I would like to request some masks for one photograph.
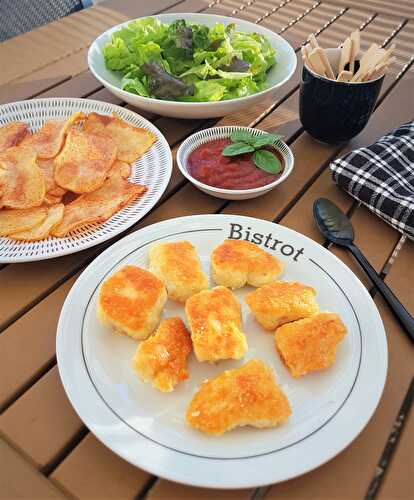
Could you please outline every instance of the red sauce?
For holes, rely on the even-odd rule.
[[[252,153],[248,153],[231,157],[222,155],[222,150],[232,142],[228,139],[217,139],[203,144],[197,148],[189,155],[188,162],[189,173],[197,180],[205,184],[215,187],[229,189],[248,189],[260,187],[271,183],[279,177],[283,171],[283,159],[281,155],[273,149],[268,149],[278,158],[282,165],[282,169],[280,173],[276,174],[270,174],[256,167],[252,159]]]

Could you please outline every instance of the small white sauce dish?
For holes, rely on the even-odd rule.
[[[247,130],[257,137],[267,132],[261,130],[247,127],[237,126],[224,126],[222,127],[214,127],[202,130],[191,135],[181,144],[177,152],[176,160],[179,169],[183,176],[187,178],[192,184],[205,193],[215,197],[230,200],[245,200],[258,197],[272,190],[287,179],[294,167],[294,157],[290,148],[280,139],[272,145],[281,155],[283,159],[284,167],[283,173],[273,182],[260,187],[248,189],[227,189],[210,186],[195,179],[190,173],[188,167],[188,160],[189,156],[196,148],[205,143],[215,140],[229,138],[234,131],[239,130]]]

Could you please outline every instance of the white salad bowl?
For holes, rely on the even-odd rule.
[[[224,101],[210,102],[185,102],[171,101],[139,96],[122,89],[121,84],[122,76],[120,72],[106,69],[103,53],[103,48],[106,43],[111,40],[112,33],[129,24],[132,20],[123,23],[111,28],[99,36],[91,45],[88,54],[88,62],[89,68],[96,78],[111,92],[124,101],[141,109],[164,116],[180,118],[205,118],[218,117],[237,112],[253,105],[267,97],[274,95],[279,88],[290,79],[296,69],[297,59],[294,51],[289,43],[276,33],[259,25],[240,19],[225,16],[197,13],[170,13],[153,16],[165,23],[171,23],[178,19],[184,19],[191,23],[205,24],[210,27],[219,22],[226,25],[234,23],[237,30],[251,33],[255,32],[266,36],[276,52],[276,64],[269,70],[267,78],[268,88],[257,93],[249,96]]]
[[[279,139],[272,145],[282,155],[284,166],[284,171],[276,180],[271,183],[257,188],[247,189],[226,189],[214,187],[201,182],[194,178],[190,173],[188,167],[188,159],[190,154],[198,147],[202,144],[218,139],[230,138],[233,131],[240,130],[246,130],[257,136],[263,135],[265,132],[261,130],[247,127],[237,126],[225,126],[221,127],[213,127],[199,131],[188,137],[180,146],[177,152],[176,160],[180,171],[192,184],[202,191],[214,197],[230,200],[244,200],[258,197],[267,193],[286,180],[293,170],[294,162],[294,156],[289,146]]]

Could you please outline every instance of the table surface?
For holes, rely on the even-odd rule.
[[[328,167],[331,160],[356,147],[369,144],[385,132],[414,117],[414,4],[410,1],[365,0],[362,4],[356,0],[285,0],[277,3],[273,0],[224,0],[207,2],[203,0],[113,0],[90,8],[1,44],[0,103],[36,97],[85,97],[126,105],[103,88],[87,69],[86,54],[88,46],[97,35],[111,26],[128,19],[160,12],[203,12],[231,15],[261,24],[281,34],[297,50],[312,31],[324,47],[338,46],[350,32],[358,27],[362,30],[363,49],[373,42],[386,46],[396,42],[397,62],[385,79],[377,107],[366,129],[346,146],[321,145],[304,132],[298,119],[298,89],[301,70],[300,56],[295,74],[274,99],[263,102],[243,112],[216,120],[178,120],[150,115],[151,120],[165,134],[174,154],[181,141],[194,131],[213,123],[246,125],[283,134],[295,154],[295,170],[285,183],[267,195],[251,201],[227,202],[204,195],[185,181],[175,166],[170,183],[161,201],[146,217],[127,232],[165,219],[194,214],[219,213],[250,215],[280,223],[325,244],[312,221],[312,202],[319,196],[330,198],[352,217],[358,245],[409,310],[414,311],[413,241],[403,241],[400,234],[337,188],[331,180]],[[409,471],[413,472],[414,417],[409,415],[394,454],[388,461],[381,458],[398,414],[413,375],[412,347],[388,308],[374,290],[370,290],[384,322],[389,345],[389,371],[383,397],[369,424],[347,449],[325,465],[299,478],[265,488],[227,491],[197,489],[156,478],[122,460],[103,445],[85,427],[68,402],[59,378],[55,354],[55,333],[60,310],[68,292],[81,271],[103,250],[112,244],[112,240],[97,247],[72,255],[48,261],[0,266],[0,498],[47,499],[63,498],[108,499],[262,499],[353,499],[357,498],[408,499],[411,488]],[[334,246],[330,250],[346,263],[369,289],[370,285],[350,256]]]

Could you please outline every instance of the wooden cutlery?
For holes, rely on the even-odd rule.
[[[316,38],[312,33],[308,38],[308,43],[301,47],[301,53],[304,64],[313,72],[332,80],[355,83],[377,79],[386,73],[389,66],[396,60],[392,55],[395,48],[395,44],[391,45],[389,49],[383,49],[374,43],[360,56],[360,30],[355,30],[342,44],[338,67],[333,68],[324,49],[320,47]],[[356,64],[359,60],[359,66]]]

